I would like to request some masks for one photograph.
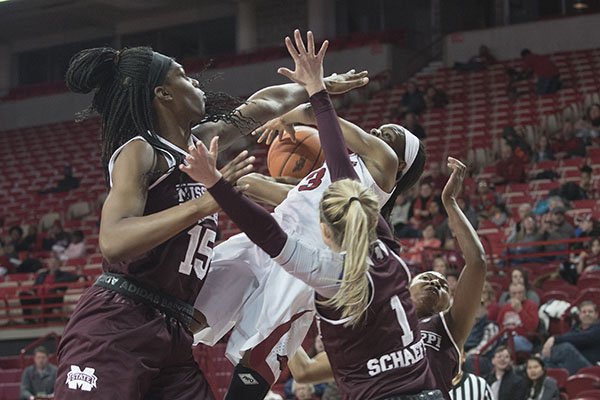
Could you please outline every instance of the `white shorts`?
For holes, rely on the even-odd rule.
[[[315,314],[314,297],[314,290],[303,282],[289,274],[243,234],[238,234],[217,246],[206,280],[194,306],[204,314],[210,327],[196,334],[194,338],[195,343],[202,343],[213,346],[233,327],[232,333],[227,345],[226,356],[234,365],[238,364],[246,351],[254,348],[260,343],[272,349],[265,358],[276,381],[283,367],[279,361],[281,356],[291,357],[303,341],[309,329]]]

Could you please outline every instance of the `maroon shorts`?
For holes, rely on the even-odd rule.
[[[139,304],[124,296],[100,287],[91,287],[81,298],[66,328],[58,349],[59,364],[55,386],[55,398],[60,400],[83,399],[134,400],[138,399],[193,400],[214,399],[214,395],[192,356],[192,336],[177,320],[165,316],[155,309],[145,304]]]

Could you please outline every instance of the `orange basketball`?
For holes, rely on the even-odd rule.
[[[311,127],[304,126],[296,127],[296,143],[292,142],[287,134],[282,140],[276,138],[270,146],[267,157],[267,167],[272,177],[279,177],[286,176],[298,178],[303,178],[311,172],[321,166],[324,160],[324,154],[321,148],[317,130]]]

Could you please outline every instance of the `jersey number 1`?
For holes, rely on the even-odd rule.
[[[199,280],[201,280],[206,276],[207,270],[213,255],[213,248],[216,236],[216,231],[197,225],[188,231],[188,235],[191,235],[186,254],[185,259],[180,263],[179,272],[186,275],[190,275],[193,268]]]
[[[398,322],[403,332],[401,339],[404,347],[406,347],[412,343],[414,338],[414,335],[411,329],[404,309],[398,296],[396,295],[390,299],[391,308],[395,311]]]

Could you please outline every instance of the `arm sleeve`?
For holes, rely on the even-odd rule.
[[[212,187],[208,189],[210,193],[221,206],[223,210],[242,231],[257,245],[266,252],[269,256],[274,257],[280,253],[284,246],[287,240],[287,235],[282,229],[270,213],[237,191],[227,182],[222,178]]]
[[[325,155],[325,159],[330,172],[332,182],[345,178],[358,179],[358,176],[351,163],[348,154],[342,131],[335,111],[327,91],[323,90],[310,97],[310,101],[316,118],[320,141]]]
[[[328,298],[333,297],[338,289],[343,267],[343,258],[340,254],[324,249],[316,249],[308,247],[298,240],[290,237],[283,231],[271,214],[238,192],[228,183],[223,178],[212,187],[208,189],[210,193],[234,222],[251,240],[268,254],[289,273],[314,288],[317,293]]]

